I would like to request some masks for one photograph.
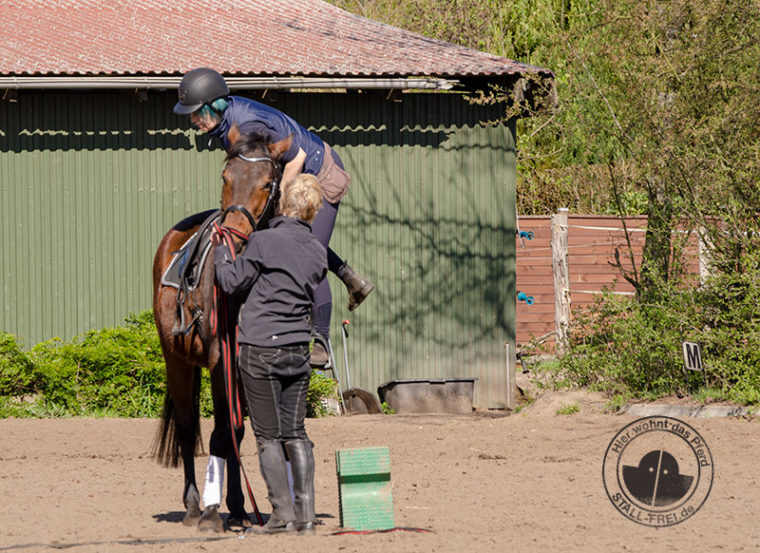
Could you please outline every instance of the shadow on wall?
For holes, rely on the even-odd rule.
[[[172,108],[176,100],[174,92],[148,92],[146,101],[138,101],[132,92],[119,91],[85,92],[61,92],[23,91],[16,103],[4,103],[0,116],[0,152],[20,152],[62,150],[191,150],[202,151],[220,149],[218,142],[191,128],[188,117],[174,115]],[[463,97],[455,95],[407,94],[402,101],[388,100],[383,93],[347,94],[293,94],[281,93],[262,98],[260,93],[251,92],[243,95],[271,105],[283,111],[330,143],[339,146],[365,145],[392,146],[422,145],[436,148],[448,140],[458,126],[479,126],[481,121],[492,120],[499,117],[499,106],[486,108],[470,105]]]
[[[341,247],[359,252],[362,264],[374,269],[377,286],[372,317],[363,322],[366,330],[365,338],[378,343],[387,339],[388,329],[395,329],[406,343],[425,342],[447,351],[469,348],[482,342],[502,341],[514,334],[514,313],[509,314],[514,303],[515,275],[509,268],[514,266],[514,214],[494,207],[508,204],[507,186],[485,186],[465,169],[449,176],[443,168],[440,175],[421,184],[393,174],[398,170],[387,165],[381,167],[372,181],[363,180],[355,181],[348,199],[342,205],[336,233],[340,238]],[[492,155],[501,156],[501,148],[492,148]],[[396,182],[396,186],[384,187],[389,182]]]
[[[432,211],[424,211],[414,218],[401,218],[375,212],[369,207],[351,209],[351,217],[357,217],[357,224],[386,229],[373,239],[367,240],[364,232],[364,247],[374,252],[374,257],[388,259],[387,267],[378,267],[379,276],[377,280],[382,282],[373,301],[383,306],[378,319],[372,322],[376,333],[388,327],[402,329],[415,339],[431,339],[439,345],[456,348],[468,346],[475,342],[491,339],[494,335],[509,336],[513,331],[506,314],[506,307],[514,290],[514,276],[506,271],[509,261],[506,250],[499,250],[492,245],[514,239],[514,230],[503,227],[492,227],[477,220],[463,221],[438,218],[431,224]],[[437,326],[431,315],[442,325],[445,318],[463,331],[457,339],[446,333],[438,335],[435,331]],[[407,235],[401,244],[389,237],[399,234]],[[369,336],[379,340],[379,334]]]

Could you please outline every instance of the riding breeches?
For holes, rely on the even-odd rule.
[[[238,359],[240,379],[253,429],[257,440],[275,440],[286,441],[298,439],[308,439],[304,424],[310,375],[309,356],[309,345],[307,343],[273,348],[241,344]]]
[[[312,233],[327,250],[328,254],[328,268],[336,275],[345,262],[328,246],[336,220],[339,206],[339,202],[332,204],[325,200],[322,207],[312,223]],[[316,287],[313,308],[313,319],[315,331],[323,337],[328,337],[330,324],[332,305],[332,297],[327,275],[317,288]]]

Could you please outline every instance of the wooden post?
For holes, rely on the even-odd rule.
[[[711,273],[711,257],[710,253],[711,251],[708,245],[707,239],[704,228],[700,227],[697,231],[698,241],[697,246],[700,284],[704,284],[704,283]]]
[[[506,409],[514,411],[517,408],[515,395],[516,385],[516,357],[515,359],[516,352],[514,352],[509,343],[505,343],[505,359],[506,381],[506,400],[505,405]]]
[[[570,285],[568,263],[568,208],[559,208],[557,214],[551,216],[551,228],[552,232],[551,239],[553,273],[555,304],[555,325],[557,336],[556,345],[558,354],[562,355],[566,352],[568,344],[568,330],[570,322]]]

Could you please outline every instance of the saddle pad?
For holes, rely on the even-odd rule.
[[[211,248],[210,236],[212,227],[211,222],[220,216],[221,212],[217,210],[205,219],[198,232],[194,233],[178,250],[172,253],[172,260],[162,276],[161,281],[162,285],[180,289],[182,281],[185,278],[188,291],[196,289],[200,282],[200,276]],[[191,258],[193,251],[198,252]],[[195,243],[200,239],[200,245]],[[207,211],[202,215],[207,215]]]

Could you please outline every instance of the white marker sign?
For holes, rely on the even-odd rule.
[[[687,342],[683,342],[683,351],[685,367],[689,370],[698,371],[703,371],[703,366],[699,344]]]

